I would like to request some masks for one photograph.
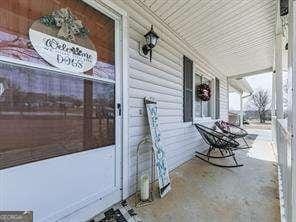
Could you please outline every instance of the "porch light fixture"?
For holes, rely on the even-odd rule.
[[[1,81],[0,84],[0,96],[4,93],[5,89],[4,90],[4,85]]]
[[[2,78],[4,79],[0,78],[0,95],[1,97],[7,88],[8,90],[8,85],[4,78]]]
[[[152,60],[152,50],[156,45],[159,38],[159,36],[155,33],[153,29],[153,25],[151,25],[151,29],[148,33],[147,32],[144,36],[146,40],[146,45],[143,46],[142,49],[144,55],[148,55],[146,54],[150,53],[150,63]]]

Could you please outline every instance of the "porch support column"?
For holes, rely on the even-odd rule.
[[[272,95],[271,108],[271,112],[272,116],[275,116],[276,114],[276,75],[275,70],[272,74]]]
[[[283,93],[282,74],[282,33],[280,32],[276,34],[275,51],[275,58],[276,82],[276,86],[275,84],[276,90],[276,115],[278,119],[283,119]]]
[[[244,113],[243,106],[243,93],[241,90],[240,95],[240,127],[243,127],[243,117]]]
[[[289,18],[288,22],[289,26],[288,59],[288,98],[289,102],[288,103],[288,123],[289,139],[291,142],[290,146],[291,148],[291,185],[292,193],[289,205],[288,214],[288,222],[296,221],[296,20],[296,0],[289,0]]]
[[[272,94],[271,109],[272,125],[272,138],[273,142],[276,142],[276,75],[275,70],[272,74]]]

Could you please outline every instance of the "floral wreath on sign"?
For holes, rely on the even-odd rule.
[[[209,101],[211,97],[211,89],[209,85],[204,83],[205,84],[202,84],[198,85],[197,89],[197,93],[196,93],[198,97],[199,98],[203,101]]]
[[[76,41],[75,36],[84,37],[88,35],[89,34],[89,30],[83,25],[81,21],[76,18],[72,13],[69,8],[61,8],[61,9],[54,11],[51,13],[47,15],[40,18],[40,22],[45,25],[50,27],[54,27],[59,29],[59,30],[56,36],[71,42],[75,42]]]

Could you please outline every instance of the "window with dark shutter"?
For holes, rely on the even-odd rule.
[[[215,118],[218,119],[220,118],[220,82],[218,78],[215,78]]]
[[[188,122],[192,121],[193,115],[193,109],[192,111],[193,105],[192,103],[193,101],[193,61],[188,58],[185,55],[183,58],[183,120],[184,122]]]

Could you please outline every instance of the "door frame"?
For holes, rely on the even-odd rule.
[[[121,148],[118,157],[121,159],[117,161],[121,163],[119,168],[121,172],[117,172],[120,177],[120,182],[119,180],[121,191],[121,200],[126,199],[129,195],[129,167],[128,162],[129,158],[128,153],[129,136],[128,129],[128,111],[129,107],[128,100],[128,60],[129,56],[128,51],[128,15],[126,11],[109,0],[81,0],[100,12],[111,18],[115,21],[115,69],[116,73],[121,73],[120,77],[117,76],[116,83],[119,77],[120,91],[118,89],[118,84],[116,84],[116,98],[119,91],[121,95],[120,101],[116,101],[114,104],[121,103]]]
[[[119,149],[116,161],[120,166],[116,165],[117,174],[119,176],[116,182],[117,191],[114,198],[110,198],[106,197],[106,199],[102,200],[102,206],[108,207],[108,205],[113,204],[115,200],[127,198],[129,196],[128,181],[129,170],[128,161],[129,158],[128,153],[128,36],[127,13],[113,3],[108,0],[80,0],[109,17],[115,21],[115,68],[116,78],[115,82],[116,92],[116,99],[115,103],[121,103],[122,111],[120,119],[121,126],[119,138],[120,143],[116,145],[116,149]],[[95,77],[90,77],[84,74],[74,73],[43,65],[19,60],[4,56],[0,56],[0,61],[11,63],[53,71],[64,74],[81,77],[85,79],[114,83],[114,80],[110,80],[105,78]],[[62,212],[57,212],[53,215],[49,215],[48,221],[52,221],[51,219],[65,218],[69,216],[73,216],[77,218],[85,218],[91,216],[92,213],[98,213],[96,208],[87,210],[85,205],[84,207],[75,212],[71,212],[71,210],[66,209]],[[120,99],[118,100],[118,95],[120,95]]]

